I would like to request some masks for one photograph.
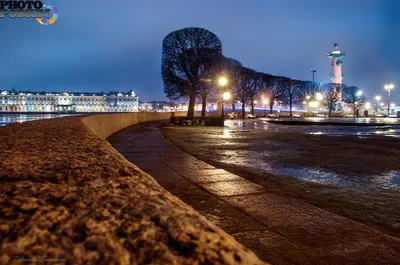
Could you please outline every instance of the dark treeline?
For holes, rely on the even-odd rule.
[[[254,114],[255,101],[259,101],[273,112],[274,103],[279,101],[288,106],[291,117],[293,108],[317,99],[317,94],[322,104],[328,109],[330,115],[337,102],[343,100],[352,106],[354,111],[364,103],[365,99],[359,92],[357,87],[336,84],[297,80],[281,76],[276,76],[256,71],[244,66],[237,60],[223,56],[221,42],[216,35],[205,29],[191,27],[172,32],[165,37],[162,48],[162,76],[166,95],[170,100],[189,99],[188,116],[194,116],[195,100],[202,101],[202,116],[205,116],[207,101],[221,101],[223,92],[231,92],[230,101],[234,111],[236,102],[240,102],[243,118],[245,114],[245,107],[250,105],[252,114]],[[218,82],[220,77],[228,78],[228,84],[222,87]]]

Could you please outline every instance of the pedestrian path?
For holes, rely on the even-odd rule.
[[[161,122],[152,122],[129,127],[111,136],[108,140],[125,158],[156,179],[161,186],[194,208],[212,222],[232,235],[240,242],[253,251],[262,259],[273,264],[400,264],[400,239],[385,234],[380,231],[289,197],[269,193],[264,187],[221,169],[216,168],[184,152],[165,139],[159,129]]]

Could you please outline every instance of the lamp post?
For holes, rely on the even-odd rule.
[[[314,69],[309,70],[312,72],[312,81],[314,86],[314,82],[315,78],[314,79],[316,71],[315,69]]]
[[[380,107],[380,103],[381,97],[380,96],[376,96],[375,98],[377,101],[377,111],[379,112]]]
[[[384,88],[385,88],[385,89],[388,93],[388,105],[387,109],[388,115],[387,113],[388,117],[390,113],[390,93],[391,91],[394,87],[394,85],[389,82],[388,81],[388,85],[387,83]]]
[[[221,87],[222,88],[227,85],[228,81],[226,77],[220,77],[218,80],[219,84]],[[222,100],[222,116],[224,116],[224,103]],[[224,98],[225,94],[225,92],[223,95]],[[230,98],[230,95],[229,96]]]

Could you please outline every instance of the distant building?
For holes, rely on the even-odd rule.
[[[132,90],[127,93],[118,92],[100,93],[68,93],[32,92],[0,91],[0,112],[75,112],[134,112],[138,111],[138,97]]]
[[[139,106],[139,110],[145,112],[164,112],[183,111],[187,111],[188,107],[186,103],[178,103],[170,101],[171,102],[163,101],[152,101],[148,102],[140,102]]]

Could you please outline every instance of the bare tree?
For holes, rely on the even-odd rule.
[[[163,41],[162,54],[162,66],[161,71],[164,84],[164,90],[168,98],[174,100],[182,98],[189,98],[188,116],[194,116],[194,110],[196,97],[200,86],[201,77],[209,66],[210,60],[221,55],[222,51],[222,44],[216,35],[209,31],[201,28],[195,28],[191,27],[172,32],[166,36]]]
[[[293,116],[292,112],[293,106],[299,103],[301,98],[299,92],[302,84],[300,83],[303,81],[288,79],[290,78],[285,78],[280,82],[284,92],[283,101],[285,104],[289,106],[289,110],[290,116],[291,118]]]
[[[244,74],[247,75],[248,81],[247,92],[248,100],[250,100],[251,108],[251,112],[253,116],[254,114],[254,102],[256,98],[259,94],[264,88],[264,82],[262,76],[262,74],[253,70],[248,68],[244,68]]]
[[[265,74],[263,76],[265,91],[265,93],[269,101],[270,113],[271,114],[273,114],[273,107],[276,101],[282,100],[284,96],[285,92],[282,85],[281,86],[283,79],[284,81],[284,77],[276,76]]]
[[[303,101],[308,99],[309,96],[311,98],[309,99],[314,99],[317,93],[321,93],[321,84],[320,82],[306,81],[302,81],[300,84],[300,88],[298,92],[299,94],[300,100],[302,100]]]
[[[241,67],[240,68],[237,78],[237,85],[234,89],[234,92],[236,96],[236,98],[240,100],[242,107],[242,118],[245,118],[245,105],[248,100],[249,96],[248,91],[249,91],[248,87],[250,86],[250,81],[249,68]]]
[[[366,100],[365,96],[362,95],[362,91],[357,88],[359,87],[353,86],[345,86],[344,88],[343,86],[342,94],[344,102],[352,106],[353,111],[353,115],[356,116],[356,112],[358,108],[362,106],[365,102]]]
[[[333,108],[334,108],[335,104],[341,100],[341,90],[342,89],[338,88],[338,85],[334,83],[328,83],[323,85],[324,105],[328,108],[329,114],[329,116],[331,116]]]
[[[207,100],[212,96],[210,95],[215,94],[216,91],[215,86],[211,81],[212,80],[205,80],[200,82],[199,82],[198,86],[197,93],[201,100],[202,104],[201,116],[206,116],[206,114]]]

